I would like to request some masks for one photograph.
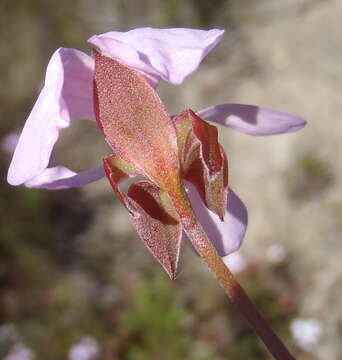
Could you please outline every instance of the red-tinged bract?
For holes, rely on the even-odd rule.
[[[94,77],[95,106],[96,119],[107,141],[114,151],[116,156],[121,158],[135,167],[140,173],[153,181],[164,189],[168,188],[178,174],[179,170],[176,142],[176,134],[170,118],[156,93],[141,74],[113,59],[101,55],[95,51],[95,73]]]
[[[183,185],[183,179],[193,183],[207,207],[223,219],[226,206],[228,186],[228,169],[226,156],[218,140],[217,128],[208,124],[189,109],[172,119],[167,113],[158,96],[154,90],[139,72],[124,65],[118,61],[104,56],[95,51],[94,99],[96,119],[101,130],[113,150],[114,154],[104,159],[105,172],[114,190],[129,212],[139,235],[148,248],[172,278],[176,276],[180,245],[183,227],[187,231],[197,223]],[[121,191],[119,183],[128,178],[142,175],[146,180],[137,182],[130,186],[127,194]]]

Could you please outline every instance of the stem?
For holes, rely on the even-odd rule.
[[[254,330],[262,340],[270,352],[276,360],[295,360],[280,339],[270,327],[233,275],[225,264],[208,238],[202,227],[197,220],[191,208],[189,201],[185,195],[181,201],[174,201],[174,204],[180,214],[182,225],[194,247],[210,269],[214,274],[232,302],[245,317]]]
[[[246,318],[254,330],[260,337],[274,358],[278,360],[294,360],[294,359],[280,339],[270,327],[266,321],[256,308],[254,304],[251,300],[220,257],[208,238],[201,226],[196,220],[196,225],[187,226],[188,220],[183,225],[187,234],[196,250],[217,278],[220,283],[233,303]]]

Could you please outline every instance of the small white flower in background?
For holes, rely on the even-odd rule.
[[[1,149],[5,152],[9,154],[13,154],[19,140],[20,134],[15,132],[13,132],[8,134],[1,139]]]
[[[79,342],[71,347],[68,358],[70,360],[93,360],[98,359],[99,355],[99,350],[98,345],[95,339],[91,337],[83,337]]]
[[[245,257],[240,253],[236,252],[231,254],[224,257],[223,256],[224,263],[228,266],[230,270],[233,274],[237,274],[240,273],[245,270],[248,264],[246,257]]]
[[[28,348],[22,344],[17,344],[13,346],[10,351],[4,359],[5,360],[32,360],[34,359],[34,355],[32,351]]]
[[[281,245],[277,244],[272,244],[274,245],[269,246],[266,251],[266,255],[269,261],[273,263],[279,263],[285,260],[287,253],[286,249]]]
[[[290,327],[292,336],[297,344],[302,350],[309,351],[313,350],[317,345],[322,332],[322,328],[321,324],[318,319],[311,318],[307,319],[297,318],[291,321]]]

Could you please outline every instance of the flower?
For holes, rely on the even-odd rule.
[[[317,347],[320,337],[322,333],[322,326],[319,320],[312,318],[305,319],[301,318],[296,318],[291,321],[290,328],[292,336],[295,341],[300,348],[306,351],[313,351]]]
[[[280,263],[284,261],[288,255],[287,252],[286,248],[280,244],[274,244],[270,246],[269,246],[266,251],[266,255],[269,261],[276,264],[276,263]]]
[[[18,343],[20,344],[15,344],[11,349],[10,351],[4,359],[5,360],[32,360],[34,359],[34,355],[32,351],[28,348],[22,344]]]
[[[306,124],[301,118],[256,106],[233,104],[224,104],[206,108],[195,113],[189,110],[171,119],[154,90],[162,79],[176,85],[180,84],[197,69],[201,61],[217,44],[224,34],[224,30],[165,29],[139,28],[126,32],[112,32],[92,36],[88,41],[101,51],[94,51],[94,58],[75,49],[60,48],[52,56],[47,68],[44,86],[22,132],[8,172],[8,182],[13,185],[23,185],[36,188],[61,189],[85,185],[107,175],[116,193],[129,211],[138,233],[152,253],[164,267],[171,277],[175,276],[182,230],[186,230],[188,236],[194,229],[195,219],[192,215],[192,207],[221,257],[227,255],[240,248],[247,227],[247,212],[243,203],[228,186],[227,160],[223,150],[217,139],[217,129],[203,120],[220,124],[251,135],[266,135],[297,131]],[[62,129],[69,127],[73,119],[85,119],[96,120],[104,136],[114,151],[113,155],[104,159],[104,165],[78,174],[62,166],[48,167],[50,155]],[[133,184],[127,194],[122,193],[118,185],[122,179],[142,174],[148,180]],[[184,189],[184,181],[187,189],[187,196]]]
[[[99,350],[97,342],[93,337],[87,336],[88,337],[83,337],[78,343],[73,345],[71,348],[69,352],[68,359],[71,360],[94,360],[99,358]]]

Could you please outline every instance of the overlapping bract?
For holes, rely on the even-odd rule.
[[[114,190],[129,212],[139,235],[151,252],[167,271],[171,278],[175,278],[182,232],[181,217],[174,205],[174,201],[181,201],[185,193],[183,180],[188,180],[194,184],[207,207],[214,212],[223,220],[226,208],[228,185],[228,172],[227,161],[224,151],[218,141],[218,133],[215,127],[206,123],[191,110],[186,111],[171,120],[155,91],[137,71],[126,66],[115,60],[95,52],[94,95],[96,120],[104,136],[114,151],[114,155],[105,158],[104,163],[106,174]],[[127,194],[120,190],[119,183],[126,178],[140,175],[148,179],[132,184]]]
[[[182,235],[182,226],[177,213],[168,194],[150,180],[139,181],[134,183],[130,186],[127,194],[121,191],[119,183],[127,178],[142,175],[129,164],[120,158],[114,155],[104,159],[104,167],[108,178],[115,192],[122,202],[130,214],[132,221],[140,237],[147,247],[168,273],[171,278],[175,278],[176,274]]]
[[[225,152],[222,147],[218,142],[218,132],[216,127],[209,124],[204,121],[191,110],[188,110],[174,118],[174,122],[177,134],[179,156],[181,164],[182,177],[196,186],[196,188],[207,208],[216,213],[222,221],[225,214],[227,202],[228,182],[228,164]]]
[[[71,125],[73,120],[83,118],[94,120],[94,98],[93,94],[94,60],[91,56],[74,49],[59,48],[52,56],[47,69],[44,86],[33,109],[26,122],[12,160],[8,173],[8,182],[13,185],[52,189],[62,189],[84,185],[102,178],[105,174],[103,166],[80,173],[76,173],[62,166],[48,167],[51,154],[61,130]],[[170,124],[170,129],[178,129],[171,140],[161,153],[166,153],[165,149],[174,146],[174,156],[183,158],[179,165],[179,178],[174,181],[180,183],[180,178],[190,181],[186,185],[191,203],[205,230],[210,236],[221,256],[226,255],[234,251],[240,246],[246,230],[247,220],[247,211],[240,199],[230,189],[226,198],[227,182],[225,176],[227,164],[221,148],[215,141],[215,130],[189,110],[177,117],[174,124]],[[179,84],[196,70],[201,61],[217,44],[223,36],[224,30],[213,29],[208,31],[192,29],[163,29],[142,28],[124,32],[112,32],[91,37],[89,41],[100,49],[101,53],[133,68],[154,88],[163,80],[175,84]],[[162,177],[164,184],[156,181],[156,171],[164,168],[160,163],[153,169],[153,160],[148,172],[132,160],[140,159],[146,164],[148,160],[149,147],[131,157],[123,151],[114,153],[116,158],[107,159],[106,171],[115,172],[115,184],[127,176],[133,176],[135,172],[152,179],[153,183],[137,183],[125,196],[140,209],[141,219],[151,215],[143,199],[147,197],[159,208],[165,205],[167,215],[174,219],[163,231],[165,237],[170,236],[176,240],[170,242],[172,250],[162,250],[173,254],[170,258],[169,264],[163,263],[169,273],[173,273],[179,247],[179,231],[177,227],[177,217],[165,204],[165,185],[172,180]],[[197,115],[204,119],[253,135],[265,135],[296,131],[303,127],[305,123],[302,119],[291,115],[248,105],[222,104],[198,111]],[[148,118],[141,136],[148,136],[151,140],[161,135],[153,128],[153,116]],[[110,143],[115,149],[121,132],[116,128],[112,134]],[[179,127],[187,127],[185,141],[180,134]],[[226,214],[222,217],[227,199],[228,203]],[[203,138],[209,134],[212,140],[208,142]],[[128,103],[127,98],[115,100]],[[203,201],[213,212],[209,210],[203,205]],[[214,212],[224,219],[223,223]],[[191,183],[195,185],[200,194],[195,190]]]

